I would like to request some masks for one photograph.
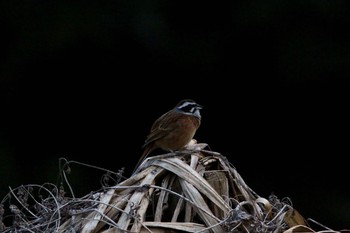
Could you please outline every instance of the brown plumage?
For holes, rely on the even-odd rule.
[[[186,99],[181,101],[172,109],[161,116],[154,122],[148,135],[143,146],[144,150],[137,164],[136,169],[137,169],[141,162],[153,151],[158,148],[167,151],[175,151],[183,149],[193,138],[195,134],[201,123],[200,109],[203,107],[194,101],[189,99]]]

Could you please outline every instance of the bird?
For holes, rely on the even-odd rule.
[[[191,99],[184,99],[179,101],[176,106],[162,115],[154,121],[143,145],[143,152],[138,162],[134,172],[143,161],[150,153],[156,149],[160,149],[171,152],[182,150],[193,138],[201,124],[201,115],[200,110],[204,107]]]

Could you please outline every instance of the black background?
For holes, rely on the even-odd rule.
[[[200,142],[208,143],[211,149],[225,155],[252,189],[265,198],[273,192],[280,198],[289,197],[297,210],[306,218],[311,218],[335,230],[349,228],[350,204],[348,182],[349,129],[348,125],[350,50],[350,10],[346,1],[233,1],[223,2],[183,1],[26,1],[13,0],[0,3],[1,37],[0,87],[1,107],[0,155],[1,197],[8,193],[8,188],[26,184],[56,183],[58,174],[58,160],[62,157],[116,171],[124,167],[126,176],[130,175],[141,153],[141,147],[152,123],[157,117],[174,106],[182,98],[192,98],[204,106],[202,124],[195,137]],[[100,187],[100,175],[82,166],[72,166],[71,181],[76,194],[81,196]]]

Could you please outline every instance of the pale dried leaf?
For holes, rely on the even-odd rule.
[[[154,161],[154,165],[156,165],[168,170],[174,173],[178,176],[195,186],[196,188],[206,196],[221,209],[227,214],[230,208],[230,207],[222,198],[204,178],[198,174],[195,170],[191,169],[188,165],[181,160],[177,158],[169,158],[165,160],[160,160]]]
[[[187,232],[200,232],[207,233],[210,231],[203,231],[207,228],[203,225],[201,224],[182,222],[171,222],[173,223],[165,222],[144,222],[144,226],[145,225],[150,228],[153,227],[167,228],[170,229],[179,230]]]

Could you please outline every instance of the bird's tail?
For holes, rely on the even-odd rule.
[[[141,164],[146,158],[152,150],[152,147],[151,146],[147,146],[147,148],[146,146],[140,158],[137,163],[133,172],[132,175],[135,174],[138,169],[138,168]]]

